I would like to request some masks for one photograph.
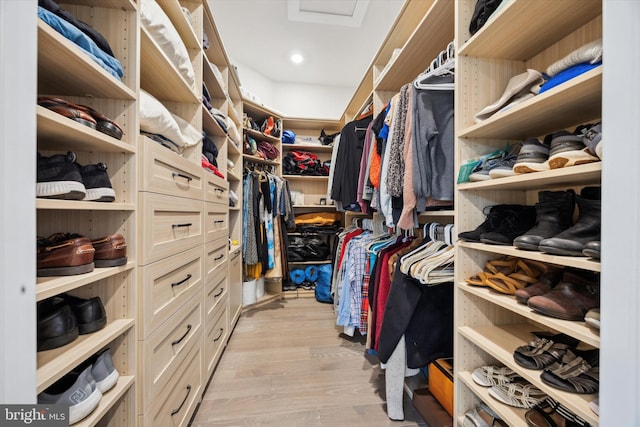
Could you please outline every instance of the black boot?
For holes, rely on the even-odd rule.
[[[583,256],[583,251],[587,242],[600,240],[601,226],[601,210],[600,187],[585,187],[582,191],[580,196],[576,196],[576,200],[579,210],[578,218],[575,224],[566,230],[551,238],[543,240],[539,243],[539,250],[549,253],[558,255],[575,256]]]
[[[532,229],[528,230],[525,234],[514,239],[514,246],[520,249],[527,250],[538,250],[538,246],[541,241],[556,236],[561,232],[571,227],[574,208],[575,206],[575,194],[573,190],[566,191],[543,191],[539,193],[539,203],[536,204],[536,224]]]
[[[523,234],[535,225],[536,215],[536,211],[534,206],[528,206],[516,205],[510,210],[506,211],[504,219],[500,225],[492,231],[481,234],[480,239],[482,243],[501,245],[513,245],[513,239]]]
[[[509,213],[515,209],[519,209],[521,205],[509,205],[505,204],[503,205],[497,205],[485,207],[484,212],[486,216],[485,221],[474,230],[462,232],[458,234],[458,238],[465,241],[474,242],[480,242],[480,237],[483,233],[487,233],[492,231],[499,227]]]

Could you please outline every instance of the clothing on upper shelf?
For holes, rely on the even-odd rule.
[[[119,60],[101,50],[92,39],[79,29],[70,23],[44,8],[39,6],[38,9],[38,17],[50,26],[56,31],[79,47],[95,62],[115,78],[121,80],[124,74]]]

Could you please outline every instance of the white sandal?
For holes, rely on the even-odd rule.
[[[527,409],[531,408],[548,397],[542,391],[530,384],[510,383],[511,384],[500,385],[491,387],[488,391],[492,397],[501,402],[510,406]]]
[[[513,380],[520,377],[516,372],[507,367],[489,366],[483,366],[474,370],[472,374],[472,379],[478,384],[485,387],[508,384],[513,382]]]

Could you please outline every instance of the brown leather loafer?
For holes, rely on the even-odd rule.
[[[585,272],[583,275],[564,273],[562,281],[549,292],[543,295],[530,297],[528,301],[528,306],[537,311],[545,315],[566,320],[582,321],[589,310],[600,307],[600,288],[599,279],[594,272],[590,281],[585,275],[592,273]]]
[[[61,98],[43,96],[38,98],[38,104],[49,109],[108,135],[119,140],[122,138],[123,134],[122,128],[114,121],[109,118],[105,115],[87,106],[72,103],[66,100]]]
[[[82,274],[93,271],[94,267],[94,249],[89,239],[75,234],[68,234],[58,233],[51,236],[47,239],[39,239],[37,253],[37,276],[42,277],[72,275]]]
[[[92,240],[91,242],[95,250],[94,259],[95,267],[99,268],[119,266],[127,263],[127,244],[124,238],[121,234],[114,234],[98,239]]]

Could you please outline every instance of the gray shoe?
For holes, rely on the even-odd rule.
[[[509,150],[502,158],[497,161],[497,165],[489,170],[489,177],[494,178],[506,177],[515,175],[513,168],[515,164],[522,146],[522,143],[517,143],[510,146]]]
[[[91,372],[96,382],[98,390],[103,394],[112,388],[117,382],[119,377],[119,373],[114,367],[109,347],[98,354],[96,359],[93,363]]]
[[[550,169],[548,162],[549,156],[549,143],[546,141],[541,143],[537,138],[529,138],[523,142],[522,147],[514,164],[513,171],[517,174],[529,173],[543,171]]]
[[[98,405],[102,396],[91,373],[91,365],[80,372],[70,372],[38,395],[38,404],[60,404],[69,406],[69,419],[70,425],[75,423],[83,419],[91,413]]]

